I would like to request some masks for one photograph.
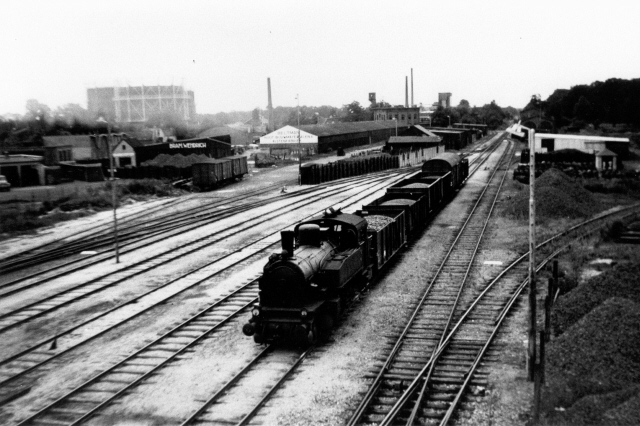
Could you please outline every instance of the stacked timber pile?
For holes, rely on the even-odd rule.
[[[585,189],[577,182],[558,169],[552,168],[543,173],[535,182],[536,216],[543,218],[578,218],[591,216],[599,212],[602,208],[599,203],[590,192]],[[529,190],[526,186],[507,204],[503,211],[506,216],[518,219],[528,218],[529,208]]]

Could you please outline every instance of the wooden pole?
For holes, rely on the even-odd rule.
[[[528,137],[530,153],[529,163],[530,169],[529,184],[530,188],[529,207],[529,304],[528,355],[528,380],[533,381],[534,377],[536,358],[536,288],[535,235],[535,131],[529,128]]]

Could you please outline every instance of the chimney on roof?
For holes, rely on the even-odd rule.
[[[409,107],[408,106],[408,78],[409,77],[405,76],[405,108]]]

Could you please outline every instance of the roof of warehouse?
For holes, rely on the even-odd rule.
[[[43,139],[45,147],[60,147],[64,146],[83,147],[91,147],[93,146],[89,135],[64,135],[60,136],[44,136]]]
[[[389,143],[412,143],[410,144],[419,143],[442,143],[442,138],[435,136],[391,136],[389,139]]]
[[[428,136],[436,137],[436,135],[434,133],[420,125],[414,125],[413,127],[417,129]]]
[[[209,137],[213,137],[225,135],[229,135],[241,133],[246,134],[246,130],[235,129],[227,126],[217,127],[210,128],[198,134],[199,138]]]
[[[621,142],[629,142],[628,138],[611,137],[605,136],[583,135],[559,134],[553,134],[535,133],[536,138],[542,138],[565,139],[583,140],[586,142],[600,142],[604,141]]]
[[[393,128],[396,127],[395,121],[361,121],[359,122],[347,122],[319,125],[303,125],[299,126],[300,130],[307,132],[316,136],[326,136],[343,134],[364,132],[368,131]],[[299,128],[295,125],[291,127]]]
[[[431,131],[436,134],[440,133],[444,133],[457,134],[463,133],[462,131],[448,130],[439,129],[435,129]],[[462,130],[461,128],[460,130]]]

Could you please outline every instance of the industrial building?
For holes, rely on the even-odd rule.
[[[194,92],[186,90],[181,86],[148,86],[107,87],[87,89],[88,111],[97,116],[103,116],[121,123],[144,123],[155,114],[168,112],[173,113],[186,121],[194,120],[196,114]]]
[[[608,150],[616,154],[621,159],[628,157],[630,142],[628,138],[624,138],[604,136],[576,135],[564,134],[557,134],[535,133],[535,148],[536,152],[551,152],[564,149],[573,149],[592,154],[597,154],[605,150]]]
[[[231,147],[230,138],[228,135],[217,138],[200,138],[153,144],[135,147],[136,160],[139,165],[148,160],[152,160],[157,156],[161,154],[174,155],[180,154],[186,156],[193,154],[198,155],[205,155],[211,158],[219,158],[231,155]]]
[[[393,120],[397,121],[398,125],[409,125],[418,124],[420,121],[420,107],[405,107],[397,106],[395,107],[377,107],[372,109],[374,116],[374,121],[384,121]]]
[[[260,138],[260,146],[269,147],[271,152],[287,154],[301,150],[309,155],[329,152],[341,148],[345,149],[352,147],[366,145],[382,141],[387,141],[389,137],[406,129],[408,127],[396,121],[364,121],[318,125],[285,126]]]
[[[421,164],[437,155],[438,153],[445,152],[445,145],[441,137],[435,136],[428,136],[391,136],[385,147],[384,151],[389,153],[398,157],[400,167],[415,165]]]

